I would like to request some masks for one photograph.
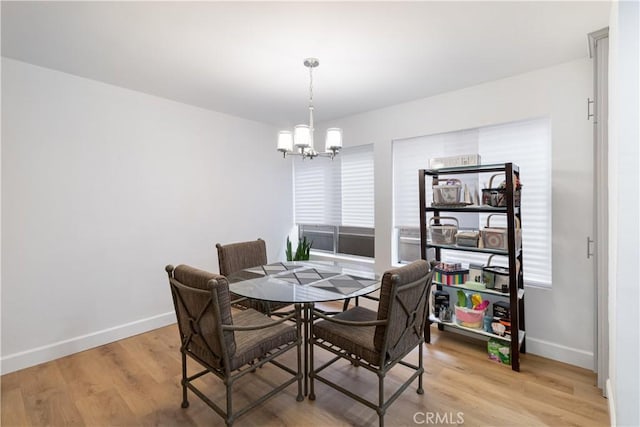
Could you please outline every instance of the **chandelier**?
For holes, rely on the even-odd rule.
[[[342,147],[342,130],[339,128],[330,128],[326,130],[325,152],[317,152],[314,147],[313,92],[313,69],[319,65],[319,60],[316,58],[308,58],[304,60],[304,66],[309,69],[310,82],[309,91],[309,124],[301,124],[295,126],[293,132],[286,130],[280,131],[278,135],[277,150],[282,153],[285,158],[287,154],[302,156],[303,159],[307,158],[312,159],[319,156],[326,157],[333,159]]]

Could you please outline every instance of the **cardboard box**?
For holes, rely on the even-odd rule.
[[[434,312],[433,314],[437,317],[439,317],[441,307],[449,307],[449,294],[445,291],[436,290],[433,294],[434,298]]]
[[[509,302],[503,301],[498,301],[493,303],[493,320],[491,324],[492,333],[509,338],[511,335],[511,320],[510,306]]]
[[[505,338],[510,340],[511,334],[511,323],[509,319],[493,317],[491,324],[491,333]]]
[[[481,156],[478,154],[469,154],[465,155],[451,156],[447,157],[433,158],[429,160],[429,164],[431,169],[437,169],[449,167],[456,167],[477,165],[481,165]]]
[[[435,283],[449,285],[460,285],[465,283],[468,279],[469,270],[465,269],[458,270],[454,271],[445,271],[438,268],[434,268],[433,273],[433,280]]]
[[[499,318],[511,319],[510,307],[510,303],[505,301],[496,301],[493,305],[493,316]]]
[[[470,263],[469,268],[469,281],[475,282],[478,283],[483,283],[483,265]]]

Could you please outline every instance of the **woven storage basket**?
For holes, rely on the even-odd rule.
[[[483,189],[482,192],[482,204],[484,205],[496,207],[504,207],[507,205],[506,192],[506,187],[501,187],[493,188],[493,179],[497,176],[503,175],[501,174],[496,174],[491,177],[489,183],[489,188]],[[514,200],[515,206],[520,207],[520,201],[521,191],[518,187],[514,192]]]
[[[441,179],[437,181],[445,181],[445,184],[440,184],[432,186],[433,192],[433,206],[456,205],[460,203],[462,184],[460,180],[456,179]]]
[[[481,232],[483,247],[489,249],[508,250],[508,232],[507,227],[492,227],[490,224],[490,218],[497,214],[492,214],[487,217],[486,227]],[[521,248],[521,231],[519,218],[515,217],[516,248]]]
[[[429,219],[429,231],[432,243],[437,244],[453,245],[456,241],[456,236],[458,228],[458,220],[454,217],[439,217],[435,216]],[[442,220],[450,220],[455,222],[455,224],[451,224],[433,223],[434,220],[438,220],[439,223]]]

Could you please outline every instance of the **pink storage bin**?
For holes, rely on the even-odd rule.
[[[470,309],[463,307],[455,306],[455,311],[456,321],[459,325],[471,328],[477,328],[479,329],[483,327],[483,318],[486,310],[476,310]]]

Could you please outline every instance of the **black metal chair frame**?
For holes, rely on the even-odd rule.
[[[362,404],[376,411],[379,418],[379,426],[384,427],[384,416],[388,408],[417,377],[418,379],[417,394],[424,394],[422,374],[424,373],[423,362],[423,355],[424,331],[426,315],[419,316],[415,315],[421,311],[426,314],[427,306],[431,285],[431,274],[400,287],[401,292],[417,286],[424,286],[415,308],[411,311],[397,296],[399,291],[398,286],[393,286],[390,299],[393,303],[399,303],[403,311],[407,314],[408,319],[403,333],[396,343],[407,333],[412,329],[419,337],[416,344],[392,360],[386,360],[387,351],[391,350],[394,346],[389,341],[389,319],[370,321],[350,321],[332,318],[316,310],[312,312],[310,343],[310,389],[309,400],[315,400],[314,380],[318,380]],[[380,361],[376,364],[370,363],[325,340],[317,338],[314,333],[314,322],[317,318],[331,322],[356,328],[370,326],[387,326],[384,337],[384,342],[380,355]],[[378,403],[373,403],[318,374],[342,358],[355,366],[360,366],[378,375]],[[384,398],[384,379],[388,372],[398,364],[405,366],[415,371],[385,402]],[[314,367],[314,345],[334,354],[333,358],[317,368]],[[418,346],[418,366],[402,360]],[[399,277],[395,274],[391,279],[394,284],[398,281]],[[391,315],[391,308],[387,313]]]
[[[348,298],[344,300],[342,311],[346,311],[347,310],[351,300],[351,298]],[[379,302],[379,298],[375,296],[367,295],[363,295],[360,297],[378,302]],[[360,296],[358,296],[354,298],[355,302],[355,306],[359,306],[359,300]]]
[[[289,305],[265,301],[253,300],[247,297],[237,296],[238,297],[231,301],[233,307],[242,310],[249,308],[253,308],[271,317],[273,315],[280,317],[293,313],[293,310],[288,310],[284,312],[278,312],[274,311]],[[219,267],[220,274],[228,277],[238,271],[226,271],[223,267],[223,257],[225,261],[228,256],[225,252],[229,246],[246,245],[253,245],[260,241],[263,245],[267,245],[262,238],[259,238],[254,241],[240,242],[223,245],[219,243],[215,245],[217,250]],[[244,265],[244,268],[258,267],[256,266],[267,264],[267,256],[265,251],[264,256],[264,263],[253,265]]]
[[[301,353],[302,336],[301,331],[301,310],[300,305],[296,305],[295,311],[288,315],[277,320],[271,320],[267,323],[254,325],[227,325],[222,323],[217,292],[212,290],[217,281],[213,279],[209,281],[210,290],[206,290],[188,287],[173,278],[174,267],[170,265],[165,268],[169,276],[173,301],[176,312],[183,309],[189,319],[189,325],[180,325],[180,316],[177,316],[180,331],[189,330],[190,334],[186,335],[181,332],[181,345],[180,349],[182,362],[182,408],[187,408],[189,404],[187,397],[188,388],[224,419],[227,426],[231,426],[235,420],[292,384],[297,381],[298,387],[297,401],[303,401],[302,384],[303,377]],[[230,370],[230,356],[223,335],[225,331],[247,331],[264,329],[278,325],[289,320],[295,321],[296,327],[296,340],[264,353],[264,355],[233,371]],[[267,363],[272,364],[293,376],[283,383],[277,386],[240,410],[234,411],[233,406],[232,391],[234,384],[248,373],[253,373]],[[216,368],[205,361],[189,350],[189,346],[194,336],[203,334],[200,328],[200,321],[207,310],[212,310],[216,322],[218,342],[222,351],[220,355],[216,355],[215,351],[207,345],[207,350],[216,357],[222,356],[222,368]],[[191,382],[209,373],[213,374],[224,382],[226,389],[226,410],[217,405]],[[182,288],[186,288],[209,299],[200,313],[191,313],[178,292]],[[275,360],[280,356],[293,348],[297,348],[297,371]],[[187,376],[187,355],[206,369],[191,376]]]

